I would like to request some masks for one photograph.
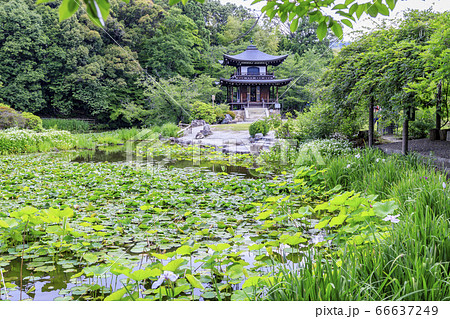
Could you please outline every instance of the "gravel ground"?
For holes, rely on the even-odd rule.
[[[431,159],[435,162],[438,167],[443,167],[445,171],[450,172],[450,141],[432,141],[428,139],[420,139],[416,140],[410,140],[408,144],[409,151],[417,153],[423,156],[427,159]],[[387,153],[401,153],[402,144],[400,140],[400,142],[384,143],[386,144],[377,145],[377,147],[381,149]]]

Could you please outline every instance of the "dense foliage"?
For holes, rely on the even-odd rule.
[[[203,4],[191,1],[185,5],[170,6],[164,0],[133,0],[128,4],[118,0],[110,0],[110,14],[103,29],[92,23],[84,10],[79,10],[66,20],[58,22],[58,7],[61,2],[57,1],[35,5],[33,0],[0,0],[0,23],[2,30],[0,37],[0,101],[19,111],[25,111],[45,117],[71,117],[96,119],[97,123],[108,123],[111,127],[158,124],[169,122],[189,121],[192,104],[196,101],[211,103],[211,96],[215,95],[217,104],[225,101],[225,91],[215,84],[219,77],[228,77],[234,69],[218,64],[224,53],[235,54],[243,51],[252,40],[261,50],[271,54],[291,53],[292,57],[276,72],[281,76],[302,76],[285,96],[280,92],[289,109],[300,109],[315,97],[302,87],[316,80],[331,56],[331,51],[324,42],[320,43],[315,33],[318,25],[305,20],[296,32],[292,33],[279,20],[256,16],[248,9],[230,4],[222,5],[216,0],[210,0]],[[317,58],[317,68],[309,70],[308,65]]]

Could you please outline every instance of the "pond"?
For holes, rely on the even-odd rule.
[[[125,298],[168,299],[170,281],[164,283],[164,290],[152,289],[151,285],[165,270],[175,273],[179,276],[170,299],[229,300],[249,277],[268,273],[281,266],[298,268],[309,251],[309,246],[324,240],[324,234],[313,228],[317,220],[312,211],[304,210],[300,216],[297,212],[298,208],[315,200],[312,196],[304,196],[297,201],[283,202],[283,198],[291,196],[300,190],[290,174],[254,176],[260,174],[250,165],[231,165],[222,159],[208,160],[196,164],[187,156],[179,155],[169,158],[160,155],[152,157],[152,170],[128,162],[124,147],[88,151],[2,157],[0,168],[2,173],[0,222],[3,226],[0,241],[0,265],[3,280],[7,283],[0,295],[0,299],[17,300],[23,299],[42,300],[101,300],[113,292],[127,287],[134,290]],[[137,275],[145,272],[143,279]]]

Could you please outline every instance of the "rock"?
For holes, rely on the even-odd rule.
[[[229,124],[232,120],[233,122],[233,118],[230,116],[232,115],[226,114],[225,117],[221,123],[222,124]]]
[[[252,138],[249,139],[250,143],[254,143],[255,142],[255,138],[250,137]]]
[[[208,124],[204,125],[202,130],[199,132],[202,133],[205,137],[213,134],[213,132],[212,132],[210,127]]]
[[[205,138],[205,136],[201,131],[197,133],[195,139],[201,139]]]
[[[256,133],[255,136],[255,140],[259,140],[264,138],[263,134],[261,133]]]
[[[191,126],[193,127],[197,127],[207,125],[207,123],[203,120],[194,120],[191,122]]]

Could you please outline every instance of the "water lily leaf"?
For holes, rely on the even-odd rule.
[[[260,277],[251,277],[247,279],[242,286],[242,290],[243,289],[247,287],[258,286],[260,279]]]
[[[163,270],[168,271],[174,272],[182,265],[187,263],[187,261],[181,258],[173,260],[163,267]]]
[[[151,277],[157,277],[161,275],[161,270],[157,268],[152,268],[154,269],[140,269],[128,275],[128,277],[136,281],[141,281],[147,279]]]
[[[87,262],[91,263],[94,263],[98,261],[98,257],[95,255],[91,253],[87,253],[83,255],[83,260],[84,258]]]
[[[199,279],[195,278],[194,276],[190,274],[186,274],[185,276],[186,278],[192,286],[192,287],[197,288],[202,290],[206,289],[205,288],[202,284]]]
[[[388,215],[393,215],[395,210],[399,207],[398,206],[394,201],[383,202],[385,203],[378,202],[373,204],[373,209],[377,217],[383,218],[387,216]]]
[[[107,301],[116,301],[121,300],[122,297],[127,293],[127,289],[125,287],[121,289],[120,289],[115,292],[114,292],[108,296],[103,300]],[[128,289],[131,289],[131,286],[129,286]]]
[[[300,234],[297,234],[292,236],[285,234],[281,236],[280,237],[280,241],[285,244],[292,246],[294,246],[304,242],[307,242],[307,239],[300,237]]]
[[[229,244],[225,243],[220,243],[216,245],[209,245],[207,244],[206,246],[211,249],[217,252],[220,252],[225,250],[229,248],[230,247],[232,247]]]
[[[55,270],[56,269],[55,266],[43,266],[35,268],[35,271],[38,272],[50,272]]]
[[[264,244],[256,244],[248,246],[248,250],[250,251],[259,250],[263,248],[264,248]]]

